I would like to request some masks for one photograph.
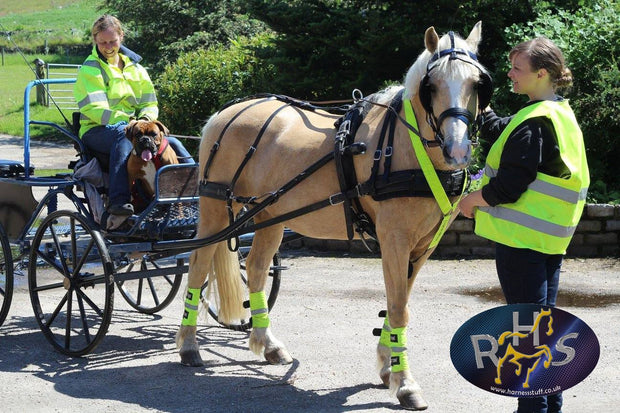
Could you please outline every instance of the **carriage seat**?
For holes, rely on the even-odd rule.
[[[19,177],[24,176],[25,172],[25,168],[22,162],[12,160],[0,159],[0,177],[4,178],[8,178]],[[29,171],[29,175],[34,175],[34,166],[30,165]]]
[[[86,162],[90,161],[93,157],[97,159],[103,172],[109,172],[109,155],[105,153],[95,151],[91,149],[85,147],[85,145],[79,145],[77,142],[74,144],[76,151],[81,154],[84,154]],[[73,132],[79,140],[80,120],[80,112],[78,111],[72,113]],[[70,165],[71,170],[75,168],[73,166]]]

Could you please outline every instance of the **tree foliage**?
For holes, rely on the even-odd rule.
[[[589,197],[592,202],[599,202],[613,199],[620,200],[620,177],[613,166],[620,160],[620,120],[617,115],[620,111],[620,21],[617,17],[620,13],[620,3],[614,0],[595,0],[578,10],[574,11],[559,10],[555,11],[549,9],[541,11],[536,19],[524,25],[513,25],[506,29],[507,40],[512,44],[537,36],[546,36],[555,42],[562,50],[565,56],[567,66],[571,69],[573,76],[573,87],[566,95],[570,100],[583,132],[592,179]],[[523,100],[515,99],[513,94],[509,93],[507,84],[496,95],[513,112]],[[507,72],[509,68],[507,62],[501,67],[501,72]]]
[[[147,1],[137,0],[104,0],[103,8],[118,17],[128,30],[126,41],[127,46],[139,51],[156,74],[175,61],[180,54],[217,45],[228,45],[230,40],[241,36],[250,37],[264,31],[266,26],[259,21],[250,18],[240,11],[239,0],[151,0]]]
[[[268,24],[278,35],[275,45],[276,52],[270,61],[278,70],[279,75],[274,86],[287,93],[306,98],[337,98],[349,95],[355,87],[367,93],[373,92],[389,82],[401,81],[407,70],[424,47],[424,31],[432,25],[440,34],[452,30],[466,35],[478,20],[483,20],[483,41],[480,48],[483,63],[493,66],[492,51],[503,42],[502,28],[514,22],[525,22],[535,16],[530,1],[505,1],[507,7],[497,7],[497,0],[481,0],[466,2],[456,2],[449,0],[439,0],[422,4],[418,2],[391,0],[370,1],[366,0],[247,0],[246,5],[248,13]]]
[[[224,103],[235,98],[264,91],[267,83],[275,76],[270,65],[265,65],[256,54],[270,42],[268,33],[248,39],[243,37],[231,42],[229,46],[216,45],[206,50],[201,49],[182,54],[175,63],[167,67],[156,82],[159,100],[166,103],[161,106],[160,116],[170,129],[180,134],[199,135],[200,130],[210,115],[218,110]]]
[[[163,115],[177,133],[196,134],[200,124],[226,100],[261,91],[281,93],[304,99],[322,100],[347,98],[356,87],[368,95],[390,83],[402,81],[404,74],[424,47],[424,30],[433,25],[439,34],[452,30],[466,36],[477,21],[483,21],[483,38],[479,50],[480,61],[493,73],[496,88],[492,106],[500,113],[514,113],[523,102],[510,91],[507,54],[514,44],[537,35],[547,35],[561,47],[574,74],[575,86],[569,98],[584,132],[593,179],[591,200],[620,199],[620,178],[612,166],[620,159],[618,113],[620,92],[618,20],[619,6],[617,0],[473,0],[466,1],[438,0],[431,2],[392,0],[160,0],[103,0],[107,9],[127,24],[130,31],[126,44],[141,53],[154,71]]]

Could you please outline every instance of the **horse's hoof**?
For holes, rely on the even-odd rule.
[[[384,370],[386,371],[381,371],[379,374],[382,381],[385,387],[389,388],[390,386],[390,377],[391,371],[388,369]]]
[[[198,351],[180,351],[181,360],[181,364],[192,367],[200,367],[204,365],[204,363]]]
[[[274,365],[278,365],[289,364],[293,362],[293,360],[289,353],[284,349],[276,349],[269,352],[264,353],[265,358],[270,364]]]
[[[416,392],[405,392],[402,394],[396,394],[401,406],[405,409],[417,411],[426,410],[428,406],[428,404],[420,394]]]

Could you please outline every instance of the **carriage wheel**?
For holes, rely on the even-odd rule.
[[[12,255],[8,238],[2,225],[0,225],[0,326],[2,325],[8,313],[12,299],[14,282],[13,277],[13,266]]]
[[[150,270],[163,271],[165,274],[158,276],[150,276],[127,280],[116,280],[116,284],[121,294],[128,304],[140,312],[147,314],[154,314],[160,311],[169,305],[175,297],[181,285],[183,274],[188,271],[183,258],[169,257],[157,259],[148,255],[144,255],[139,262],[139,271],[146,271]],[[134,271],[138,271],[137,266],[138,262],[133,262],[125,267],[126,274]],[[118,274],[124,270],[120,269],[117,273]]]
[[[217,283],[215,280],[214,285],[209,286],[209,279],[201,286],[201,301],[208,309],[209,314],[221,325],[226,328],[237,331],[245,331],[251,328],[251,320],[235,320],[229,324],[221,323],[218,318],[219,306],[219,298],[217,290]],[[279,290],[280,285],[282,268],[280,255],[276,253],[273,258],[273,264],[270,268],[266,289],[268,293],[268,307],[270,311],[275,303]],[[245,261],[250,249],[241,247],[238,252],[241,270],[241,277],[243,282],[247,285],[247,276],[245,266]],[[246,291],[246,301],[250,299]]]
[[[106,246],[100,232],[92,229],[88,219],[76,212],[66,211],[57,211],[44,218],[33,239],[29,260],[29,272],[28,277],[30,296],[36,319],[47,340],[60,352],[72,356],[81,356],[90,352],[98,345],[105,335],[110,324],[113,306],[113,266]]]

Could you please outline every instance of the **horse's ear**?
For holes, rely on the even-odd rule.
[[[433,26],[430,26],[425,32],[425,46],[428,51],[432,54],[433,53],[437,50],[439,41],[439,37],[436,32]]]
[[[478,21],[470,33],[466,40],[471,49],[474,53],[477,53],[478,44],[480,43],[482,35],[482,22]]]

